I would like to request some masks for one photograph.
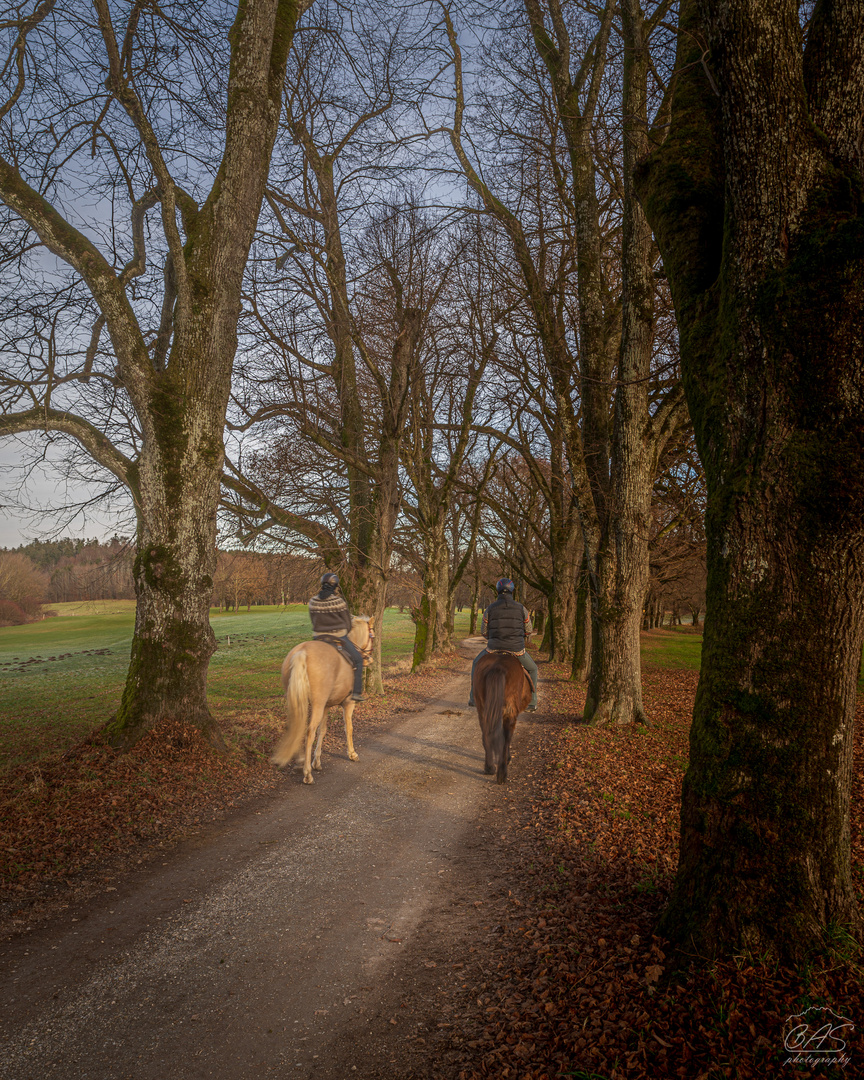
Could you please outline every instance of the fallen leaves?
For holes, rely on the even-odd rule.
[[[127,754],[114,750],[97,734],[61,755],[41,760],[38,766],[22,765],[7,771],[0,783],[0,880],[4,894],[21,899],[65,882],[112,855],[136,845],[157,843],[175,834],[179,828],[199,824],[204,813],[216,814],[230,797],[262,790],[271,784],[272,772],[262,755],[251,755],[239,747],[227,755],[219,754],[201,739],[197,729],[168,720],[153,729]]]
[[[643,697],[654,726],[649,729],[596,730],[579,725],[585,691],[566,681],[567,671],[548,664],[540,668],[545,694],[530,737],[519,743],[519,773],[526,785],[508,806],[510,829],[495,840],[499,859],[509,866],[507,893],[486,898],[500,920],[479,951],[478,974],[453,1009],[460,1017],[441,1048],[441,1064],[411,1075],[476,1079],[509,1075],[524,1080],[548,1080],[569,1074],[608,1080],[651,1080],[668,1077],[755,1080],[780,1072],[787,1057],[783,1044],[783,1022],[805,1002],[830,1003],[861,1027],[864,1007],[859,969],[841,956],[819,959],[808,969],[789,971],[750,959],[716,963],[698,961],[670,978],[664,944],[653,932],[677,867],[678,809],[698,673],[671,669],[646,672]],[[854,873],[861,882],[864,751],[859,715],[852,825]],[[858,1031],[849,1041],[853,1062],[864,1058],[864,1041]],[[797,1077],[823,1075],[800,1064],[785,1071]]]

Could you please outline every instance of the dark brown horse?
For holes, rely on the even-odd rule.
[[[518,715],[530,704],[532,689],[528,675],[517,657],[510,653],[494,652],[481,658],[474,669],[473,692],[480,722],[485,754],[485,774],[495,773],[498,784],[506,782],[508,765],[510,758],[510,745]]]

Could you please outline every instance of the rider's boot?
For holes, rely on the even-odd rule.
[[[361,663],[355,670],[354,677],[354,683],[352,697],[353,702],[363,702],[367,700],[363,693],[364,669]]]
[[[538,704],[538,697],[536,688],[532,688],[532,693],[531,700],[526,709],[527,712],[531,712],[536,711]]]

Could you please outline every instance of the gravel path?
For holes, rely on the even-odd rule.
[[[298,769],[255,808],[178,847],[161,863],[119,882],[116,888],[56,922],[0,947],[0,1076],[5,1080],[182,1080],[209,1077],[394,1077],[424,1075],[436,1018],[429,1014],[445,974],[475,934],[486,887],[506,869],[497,866],[487,826],[521,787],[515,755],[512,784],[505,790],[483,775],[483,757],[476,712],[467,708],[468,660],[464,673],[445,685],[438,700],[390,728],[358,741],[359,762],[349,762],[344,752],[325,756],[314,786],[303,787]],[[527,729],[522,718],[514,745]]]

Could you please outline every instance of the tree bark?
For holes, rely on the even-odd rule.
[[[549,660],[570,665],[573,659],[576,633],[578,569],[582,560],[583,544],[578,530],[574,529],[570,543],[566,545],[559,544],[552,547],[553,569],[553,587],[548,596],[550,637],[549,648]]]
[[[643,201],[660,243],[678,315],[685,386],[707,481],[708,613],[682,806],[681,861],[674,894],[662,924],[663,933],[704,954],[749,951],[792,959],[821,944],[826,928],[860,926],[850,872],[849,810],[853,721],[864,628],[864,216],[861,147],[864,119],[864,3],[817,3],[803,51],[797,4],[769,5],[760,0],[685,2],[681,9],[671,129],[665,142],[650,154],[640,178]]]
[[[427,662],[435,653],[446,650],[449,646],[449,628],[447,616],[449,592],[449,551],[444,530],[444,522],[440,521],[437,528],[425,533],[423,587],[416,626],[412,671]]]
[[[219,474],[213,475],[212,461],[202,457],[197,441],[169,465],[164,454],[154,453],[152,441],[145,449],[140,462],[138,532],[134,575],[137,604],[130,663],[119,709],[107,726],[114,743],[127,748],[164,715],[197,725],[216,746],[222,743],[221,734],[209,711],[206,692],[208,664],[217,644],[209,620],[216,556],[216,513],[219,497]],[[215,434],[221,442],[221,424]]]
[[[578,577],[576,616],[576,630],[571,679],[576,682],[587,682],[590,674],[593,638],[592,632],[594,623],[591,601],[591,591],[588,576],[588,561],[586,552]]]

